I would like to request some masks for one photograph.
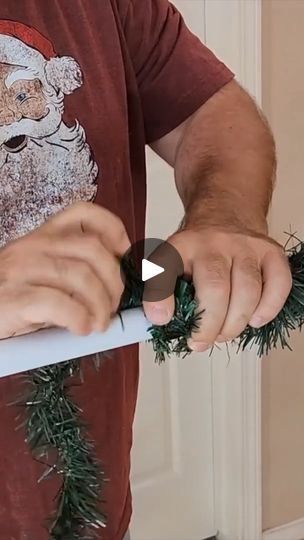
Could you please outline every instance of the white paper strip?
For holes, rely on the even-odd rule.
[[[95,333],[85,337],[76,336],[63,329],[47,329],[23,336],[0,340],[0,377],[1,377],[68,360],[144,341],[150,338],[148,329],[151,325],[145,317],[142,309],[138,308],[124,311],[122,316],[123,326],[119,317],[115,318],[106,333]]]

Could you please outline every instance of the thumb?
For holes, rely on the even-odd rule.
[[[146,316],[151,323],[158,325],[168,324],[174,315],[175,305],[174,293],[178,276],[183,274],[183,266],[181,257],[174,247],[167,242],[163,242],[148,257],[149,261],[164,269],[161,273],[149,279],[145,283],[143,297],[143,305]]]
[[[175,306],[175,302],[174,295],[172,295],[164,300],[154,302],[146,301],[143,302],[143,306],[145,314],[148,320],[153,324],[161,326],[169,323],[172,318],[174,314]]]

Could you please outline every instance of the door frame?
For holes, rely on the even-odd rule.
[[[253,349],[233,356],[227,364],[213,359],[212,366],[213,421],[214,461],[214,484],[215,528],[218,532],[218,540],[260,540],[262,536],[262,470],[261,447],[261,360]],[[205,0],[205,32],[207,45],[232,68],[241,84],[261,103],[262,90],[261,23],[261,0]]]

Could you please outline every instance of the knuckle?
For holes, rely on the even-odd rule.
[[[207,291],[212,290],[216,291],[216,296],[225,296],[229,285],[228,279],[224,278],[220,279],[216,276],[209,276],[205,283],[205,287]]]
[[[227,280],[228,269],[227,262],[222,256],[218,255],[212,255],[206,262],[206,269],[209,275],[208,281],[213,282],[221,282]]]
[[[243,273],[252,281],[254,281],[257,285],[261,285],[262,279],[261,272],[256,259],[251,256],[250,256],[243,258],[240,262],[240,268]]]

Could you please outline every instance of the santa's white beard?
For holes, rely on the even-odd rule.
[[[0,127],[0,146],[12,138],[17,136],[24,135],[34,138],[40,139],[51,135],[57,132],[62,120],[62,104],[49,102],[47,106],[47,114],[39,120],[28,119],[24,118],[9,125],[8,126],[4,125]]]
[[[96,182],[98,168],[92,157],[89,146],[85,141],[85,134],[83,128],[78,124],[71,128],[62,123],[57,132],[51,136],[40,139],[28,139],[26,147],[18,153],[7,152],[4,145],[0,147],[0,246],[25,234],[36,228],[52,215],[77,201],[90,201],[94,199],[97,189]]]

